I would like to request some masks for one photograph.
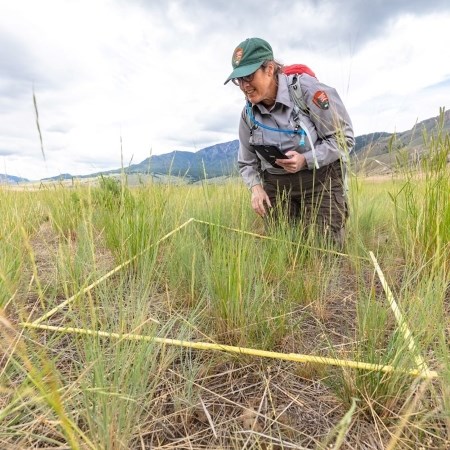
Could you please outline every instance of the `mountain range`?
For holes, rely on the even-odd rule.
[[[362,172],[369,175],[374,174],[392,173],[401,166],[415,163],[429,153],[430,149],[430,143],[433,139],[436,143],[438,136],[445,137],[450,135],[450,111],[442,111],[440,115],[417,123],[411,130],[393,134],[387,133],[374,133],[356,137],[356,143],[352,158],[353,168],[358,172]],[[450,155],[446,155],[449,163],[448,159]]]
[[[239,144],[239,140],[235,140],[207,147],[196,152],[181,151],[177,150],[161,155],[153,155],[139,163],[130,165],[123,169],[119,168],[112,170],[93,173],[74,177],[70,174],[61,174],[57,176],[40,180],[45,181],[79,178],[88,178],[120,174],[123,170],[129,174],[150,174],[156,178],[163,178],[169,175],[183,178],[191,182],[197,181],[201,179],[223,176],[232,176],[237,174],[237,166],[236,162]],[[369,174],[376,174],[392,172],[399,160],[398,156],[401,152],[407,156],[401,160],[408,162],[421,157],[428,151],[425,142],[425,137],[429,138],[437,134],[439,130],[446,134],[450,134],[450,111],[443,111],[440,116],[434,117],[418,123],[410,130],[394,134],[382,132],[378,132],[357,136],[355,140],[355,148],[351,155],[351,159],[355,170]],[[0,183],[22,183],[30,180],[5,174],[0,174]]]
[[[10,175],[4,174],[0,174],[0,185],[3,184],[15,184],[23,182],[28,182],[29,180],[24,178]]]

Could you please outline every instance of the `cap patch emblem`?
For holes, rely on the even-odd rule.
[[[324,91],[316,91],[313,97],[313,103],[321,109],[325,110],[329,109],[329,101],[328,97]]]
[[[243,56],[243,49],[240,47],[239,47],[235,49],[233,56],[233,64],[236,66],[238,66]]]

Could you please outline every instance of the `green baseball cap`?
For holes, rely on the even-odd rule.
[[[224,84],[228,83],[231,79],[246,76],[251,74],[261,67],[262,64],[267,60],[274,60],[273,51],[269,43],[262,39],[258,38],[248,38],[239,44],[235,49],[232,56],[232,66],[234,70],[227,79]]]

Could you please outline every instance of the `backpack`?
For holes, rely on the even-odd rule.
[[[300,79],[298,75],[307,74],[317,79],[315,74],[308,66],[301,64],[296,64],[292,65],[283,67],[282,73],[286,75],[295,75],[291,83],[288,87],[291,98],[294,102],[294,105],[300,110],[305,113],[309,116],[309,110],[304,100],[303,95]]]
[[[300,118],[300,111],[309,116],[310,116],[309,108],[304,100],[301,84],[301,74],[307,74],[315,78],[317,78],[315,74],[308,66],[301,64],[293,64],[295,65],[284,66],[282,72],[284,75],[295,75],[288,87],[289,93],[294,105],[294,115],[293,119],[296,124],[295,130],[280,130],[280,129],[267,126],[257,121],[252,114],[251,105],[249,101],[246,102],[246,106],[243,111],[242,116],[250,130],[251,134],[258,126],[262,128],[277,132],[283,132],[293,134],[298,134],[300,138],[299,143],[300,147],[305,145],[305,137],[307,137],[311,148],[316,168],[318,169],[319,167],[316,157],[315,150],[309,131]]]

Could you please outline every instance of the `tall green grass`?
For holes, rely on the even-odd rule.
[[[0,187],[1,198],[0,209],[0,307],[4,307],[14,300],[21,283],[26,283],[30,281],[23,277],[24,262],[27,258],[28,253],[27,246],[28,237],[33,234],[36,229],[45,216],[45,211],[42,203],[34,197],[31,193],[25,192],[19,194],[16,192]]]
[[[131,189],[123,179],[102,178],[96,186],[52,186],[33,191],[0,190],[0,305],[1,309],[0,392],[0,448],[159,448],[267,448],[271,445],[319,448],[357,447],[360,442],[372,442],[373,448],[444,448],[449,439],[450,375],[448,340],[450,193],[448,134],[425,137],[430,156],[391,179],[375,183],[353,176],[350,180],[351,213],[345,254],[285,223],[271,230],[249,210],[249,194],[237,179],[218,185],[203,183],[197,185],[143,184]],[[390,365],[398,369],[416,369],[416,359],[390,307],[368,254],[374,252],[414,339],[417,352],[441,378],[427,382],[399,372],[391,374],[322,366],[295,366],[284,363],[187,350],[147,341],[130,341],[120,338],[124,333],[252,347],[260,349],[304,353]],[[43,323],[119,333],[119,339],[24,329],[19,322],[34,320],[69,297],[73,300]],[[294,421],[304,411],[316,418],[317,428],[306,427],[308,420]],[[317,418],[314,412],[332,400],[330,412]],[[323,396],[312,398],[304,392],[320,387]],[[192,217],[200,220],[183,226]]]

